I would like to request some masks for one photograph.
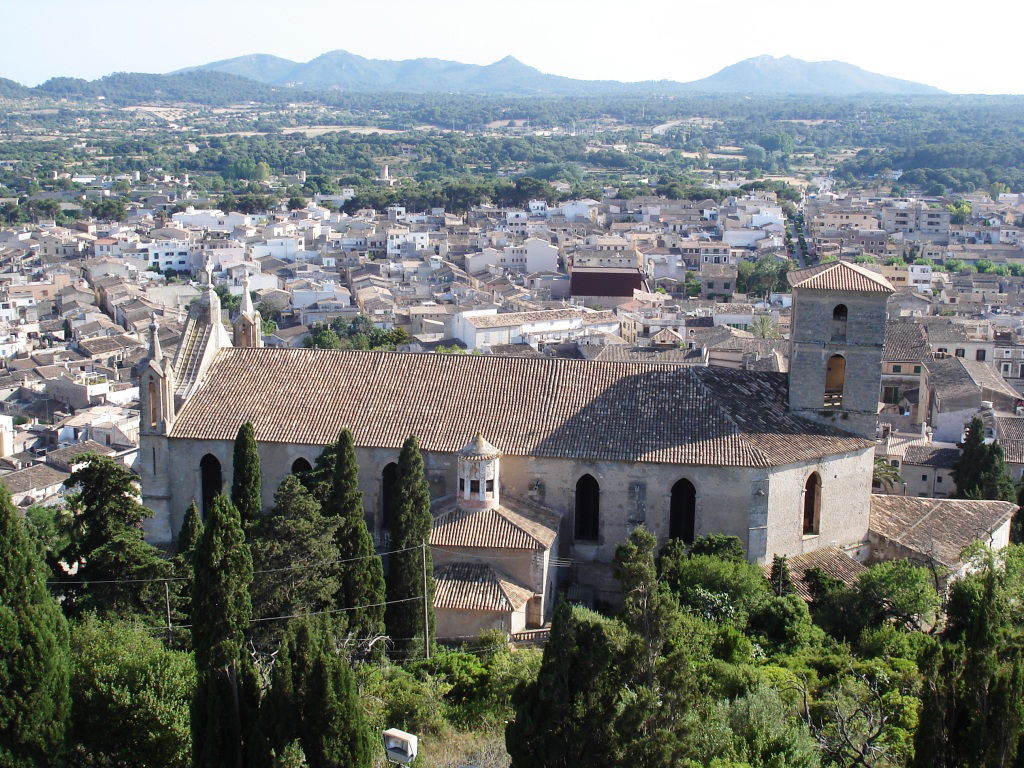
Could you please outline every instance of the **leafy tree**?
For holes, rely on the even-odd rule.
[[[61,763],[65,732],[70,707],[69,689],[68,627],[60,609],[46,587],[46,571],[37,548],[12,502],[5,486],[0,485],[0,765],[16,768],[40,768]]]
[[[287,202],[287,206],[290,211],[298,210],[306,208],[308,203],[307,203],[306,199],[300,196],[291,196]]]
[[[254,574],[252,585],[253,611],[257,619],[322,611],[334,607],[339,582],[337,573],[339,556],[335,537],[338,521],[321,513],[320,507],[295,476],[288,476],[275,493],[273,509],[251,529],[251,550],[254,561],[259,563],[261,573]],[[268,621],[257,623],[254,628],[255,638],[264,646],[279,638],[284,628],[280,622]]]
[[[690,548],[690,555],[707,555],[735,561],[746,562],[746,555],[739,537],[719,534],[712,534],[700,537],[694,541]]]
[[[994,442],[987,446],[987,459],[980,479],[979,486],[974,495],[976,498],[1007,501],[1015,501],[1016,495],[1013,482],[1005,462],[1002,446]]]
[[[433,635],[433,600],[434,590],[431,552],[426,543],[430,533],[431,521],[429,487],[424,472],[423,459],[415,436],[410,436],[403,444],[397,467],[393,506],[388,515],[392,553],[387,580],[387,599],[389,603],[385,615],[386,626],[397,653],[407,655],[422,647],[422,637]],[[424,627],[424,608],[422,600],[427,600],[426,619],[429,626]],[[424,594],[424,569],[426,573],[426,594]]]
[[[361,494],[358,484],[358,470],[353,434],[346,428],[338,438],[334,454],[335,464],[331,487],[324,506],[325,515],[337,519],[338,525],[335,531],[335,542],[339,559],[347,562],[340,563],[338,571],[339,580],[337,598],[339,606],[351,609],[360,606],[373,606],[347,611],[349,628],[357,638],[372,638],[384,634],[385,581],[381,559],[375,555],[372,537],[366,524]],[[410,523],[422,525],[422,521],[410,517]],[[419,592],[423,592],[421,578]],[[427,514],[429,533],[429,506]]]
[[[89,766],[152,766],[156,768],[175,768],[190,765],[191,749],[189,706],[195,683],[195,669],[190,653],[166,649],[161,642],[144,629],[119,620],[104,621],[90,615],[74,627],[72,634],[73,663],[71,681],[75,761]]]
[[[222,768],[226,766],[242,767],[245,762],[245,749],[254,697],[251,665],[243,654],[243,642],[252,614],[250,592],[253,570],[251,557],[238,511],[226,496],[218,495],[212,504],[202,536],[195,549],[194,561],[192,641],[197,672],[197,684],[191,707],[191,727],[193,739],[193,763],[195,767]]]
[[[233,479],[231,491],[231,501],[237,509],[245,526],[250,526],[257,522],[262,512],[260,459],[253,426],[250,422],[246,422],[239,429],[234,443],[233,454]]]

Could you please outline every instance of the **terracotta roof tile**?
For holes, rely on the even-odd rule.
[[[435,587],[434,606],[438,609],[503,612],[508,612],[520,610],[534,594],[531,590],[483,563],[454,562],[447,565],[435,572]]]
[[[505,504],[491,510],[464,510],[454,505],[444,508],[434,517],[430,539],[431,546],[538,550],[550,548],[557,535],[560,518],[554,513],[528,502],[506,499]]]
[[[896,543],[950,568],[958,567],[962,550],[976,540],[985,541],[993,532],[1007,521],[1018,507],[1011,502],[928,498],[872,494],[869,528],[870,533]]]
[[[174,422],[171,438],[233,440],[241,423],[252,421],[259,441],[319,445],[331,443],[342,426],[353,430],[357,446],[398,448],[411,433],[417,435],[424,450],[455,454],[479,430],[505,455],[722,466],[779,466],[863,449],[874,444],[829,426],[814,424],[788,412],[785,375],[643,363],[610,363],[567,359],[398,353],[345,350],[233,348],[222,350]]]
[[[788,273],[787,278],[792,288],[797,288],[832,291],[875,292],[893,293],[895,289],[887,279],[878,273],[858,265],[840,261],[821,264]]]
[[[807,571],[813,569],[820,569],[850,587],[866,567],[837,547],[826,547],[821,549],[787,558],[791,579],[798,594],[808,602],[812,599],[809,587],[805,579]],[[766,577],[770,576],[772,562],[762,563],[762,569]]]

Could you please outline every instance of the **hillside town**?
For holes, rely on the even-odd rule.
[[[956,495],[949,472],[966,423],[977,413],[985,416],[988,438],[1000,441],[1016,481],[1024,471],[1020,407],[1024,382],[1024,194],[969,195],[970,213],[958,217],[947,200],[820,192],[807,197],[797,218],[787,217],[773,192],[755,192],[715,201],[673,201],[654,197],[571,200],[554,206],[537,199],[522,210],[480,206],[459,217],[438,209],[414,212],[398,207],[345,215],[325,200],[251,215],[180,203],[180,184],[171,184],[159,194],[147,194],[131,205],[122,221],[82,220],[67,228],[42,223],[0,230],[4,480],[23,505],[58,501],[73,452],[97,448],[134,467],[138,446],[138,367],[148,354],[150,326],[155,322],[165,354],[175,356],[189,306],[200,298],[205,269],[222,301],[223,322],[230,325],[244,300],[259,313],[264,345],[274,347],[351,346],[346,330],[362,326],[388,332],[386,347],[400,351],[629,361],[787,372],[791,300],[783,275],[808,263],[843,259],[879,272],[897,289],[888,302],[877,454],[902,471],[901,494],[942,498]]]

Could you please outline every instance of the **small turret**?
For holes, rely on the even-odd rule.
[[[500,451],[492,445],[478,432],[474,438],[460,450],[458,457],[458,473],[459,477],[458,496],[460,506],[467,509],[491,509],[499,506],[499,491]]]

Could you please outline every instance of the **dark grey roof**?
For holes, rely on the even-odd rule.
[[[888,322],[886,326],[883,349],[882,361],[893,362],[923,362],[931,359],[932,355],[925,330],[921,325],[915,323],[899,322]]]
[[[932,444],[914,445],[907,446],[902,463],[921,466],[930,466],[935,468],[952,469],[960,455],[959,449],[946,446],[937,446]]]

